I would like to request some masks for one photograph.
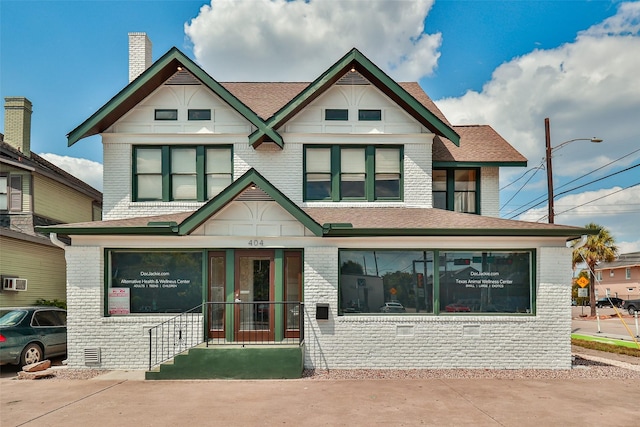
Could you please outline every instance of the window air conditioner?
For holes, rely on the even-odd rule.
[[[3,285],[2,289],[10,291],[27,291],[27,279],[15,278],[3,278]]]

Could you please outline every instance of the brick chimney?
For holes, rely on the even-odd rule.
[[[149,68],[152,62],[152,44],[145,32],[133,32],[128,33],[129,39],[129,83],[134,80],[148,68]]]
[[[5,128],[4,141],[22,152],[26,157],[30,157],[31,116],[32,112],[32,104],[26,97],[5,97]]]

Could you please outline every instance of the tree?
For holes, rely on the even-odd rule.
[[[596,315],[595,305],[596,303],[595,296],[595,276],[594,269],[597,264],[601,262],[611,262],[615,260],[618,254],[618,249],[615,245],[615,239],[607,229],[594,223],[588,223],[585,228],[591,230],[597,230],[598,234],[589,235],[585,244],[574,250],[572,259],[573,267],[580,263],[586,263],[590,272],[589,299],[591,310],[591,317]]]

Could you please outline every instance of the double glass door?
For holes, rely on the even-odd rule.
[[[302,251],[264,250],[229,250],[225,251],[209,251],[209,301],[217,304],[210,305],[209,316],[209,338],[225,338],[231,341],[256,341],[261,342],[299,336],[299,324],[300,320],[299,305],[302,295]]]

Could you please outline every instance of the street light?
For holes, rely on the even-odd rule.
[[[589,141],[595,143],[599,143],[604,140],[597,138],[579,138],[566,141],[552,148],[551,146],[549,124],[549,118],[545,118],[545,128],[546,150],[546,166],[548,190],[548,223],[553,224],[554,222],[554,197],[553,186],[552,163],[552,152],[572,142],[579,141]]]

